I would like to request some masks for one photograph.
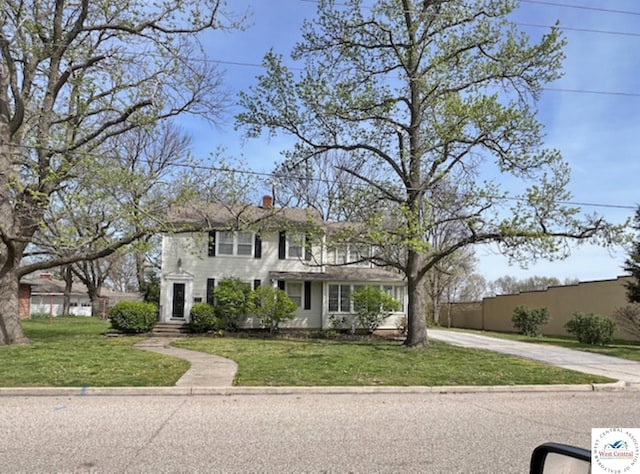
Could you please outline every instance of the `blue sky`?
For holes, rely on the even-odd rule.
[[[572,169],[571,190],[574,202],[599,205],[582,207],[585,213],[599,213],[614,223],[622,223],[633,215],[633,208],[640,203],[640,163],[636,146],[640,137],[640,43],[640,2],[636,0],[522,0],[521,6],[512,19],[534,39],[547,30],[536,25],[551,25],[558,19],[568,41],[563,78],[549,85],[538,102],[539,116],[547,131],[546,145],[560,150]],[[225,84],[234,103],[238,92],[253,84],[264,54],[271,48],[287,57],[298,38],[302,21],[315,15],[316,4],[305,0],[231,0],[232,11],[250,13],[245,31],[210,34],[204,39],[209,59],[219,62],[225,73]],[[532,264],[526,269],[510,265],[505,258],[486,249],[477,249],[480,262],[477,270],[490,281],[506,274],[521,278],[536,275],[587,280],[614,278],[624,273],[621,267],[626,256],[624,249],[613,251],[587,245],[574,249],[567,260]],[[227,118],[216,127],[187,118],[181,123],[186,132],[192,135],[194,155],[204,157],[219,147],[225,148],[228,156],[243,157],[254,171],[269,172],[280,158],[280,152],[291,143],[285,138],[244,141],[241,132],[234,131],[233,107]]]

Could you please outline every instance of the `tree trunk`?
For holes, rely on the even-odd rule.
[[[64,266],[63,272],[65,283],[65,288],[63,296],[63,308],[62,315],[70,315],[70,304],[72,287],[73,279],[73,275],[70,266]]]
[[[138,287],[138,292],[143,292],[146,285],[145,276],[145,253],[141,251],[136,251],[134,255],[135,255],[136,270],[136,276]]]
[[[410,347],[426,347],[428,343],[425,308],[425,290],[423,278],[418,278],[418,272],[421,262],[421,256],[412,250],[409,250],[407,264],[408,302],[408,332],[404,345]]]
[[[19,344],[25,344],[31,342],[25,336],[23,332],[19,317],[19,276],[15,268],[0,276],[0,345]]]
[[[431,276],[431,293],[430,297],[431,301],[431,314],[432,320],[435,325],[439,325],[440,323],[439,319],[440,313],[440,302],[441,296],[440,279],[439,272],[434,269]]]
[[[100,296],[101,288],[91,284],[87,284],[87,291],[89,298],[91,302],[92,312],[92,317],[102,317],[101,310],[101,305]]]

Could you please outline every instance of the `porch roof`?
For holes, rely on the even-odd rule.
[[[389,282],[404,283],[405,281],[402,275],[391,271],[379,268],[370,268],[338,266],[334,267],[327,267],[324,272],[298,272],[272,271],[268,273],[272,278],[282,280],[331,281],[342,281],[371,282]]]

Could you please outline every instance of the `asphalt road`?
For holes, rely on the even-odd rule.
[[[640,392],[546,393],[408,394],[183,396],[83,397],[0,397],[0,469],[3,473],[26,472],[278,472],[447,472],[510,473],[527,472],[529,453],[537,445],[546,441],[564,442],[589,448],[591,427],[640,427]]]

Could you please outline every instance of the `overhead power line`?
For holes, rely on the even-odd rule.
[[[199,170],[220,173],[232,173],[270,179],[288,177],[282,174],[270,172],[261,172],[253,170],[223,167],[191,163],[185,163],[167,162],[167,166],[192,170]],[[558,204],[583,207],[603,208],[629,210],[636,210],[639,206],[589,202],[563,201],[558,201]],[[487,196],[495,199],[516,202],[523,201],[526,199],[517,197]],[[329,184],[333,183],[331,179],[312,177],[303,178],[308,181]],[[96,158],[104,158],[115,161],[120,161],[119,157],[104,155],[92,155]],[[36,150],[40,147],[21,145],[9,145],[16,148]],[[344,184],[348,187],[359,187],[368,186],[364,183],[356,183]],[[151,159],[139,158],[139,162],[151,163]]]
[[[541,0],[519,0],[523,3],[536,4],[576,9],[608,13],[617,14],[640,16],[640,12],[624,10],[620,10],[597,7],[593,7],[584,5],[577,5],[562,3],[545,1]]]

